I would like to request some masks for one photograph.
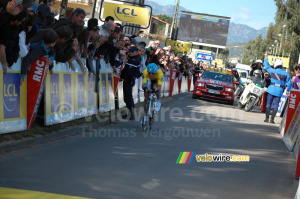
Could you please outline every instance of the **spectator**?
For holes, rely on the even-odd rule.
[[[24,25],[27,15],[27,10],[25,7],[18,15],[11,17],[10,24],[10,28],[9,35],[8,39],[6,43],[7,44],[6,47],[5,51],[6,55],[6,60],[9,67],[10,67],[18,60],[20,51],[19,42],[19,32],[20,26],[23,22]]]
[[[41,25],[40,29],[44,29],[52,27],[52,26],[55,22],[55,18],[52,16],[49,15],[44,18],[44,22],[42,26]]]
[[[36,60],[38,58],[43,56],[47,56],[47,65],[49,65],[49,69],[52,70],[53,66],[53,61],[55,57],[55,50],[53,50],[53,48],[56,43],[58,39],[58,36],[56,32],[52,29],[45,29],[45,33],[44,36],[43,41],[37,44],[34,44],[30,46],[30,51],[27,55],[23,60],[21,66],[21,77],[20,82],[21,86],[25,78],[28,70],[32,62]]]
[[[33,21],[34,19],[32,15],[28,15],[27,22],[26,20],[24,28],[19,34],[19,41],[20,53],[19,53],[21,58],[25,57],[28,53],[29,51],[29,47],[27,45],[29,42],[29,34],[27,35],[31,30],[33,26]]]
[[[300,90],[300,65],[298,65],[295,67],[296,75],[296,76],[294,80],[293,87],[294,89],[299,90]]]
[[[90,35],[89,31],[85,30],[83,31],[82,31],[78,37],[79,49],[76,54],[75,57],[75,58],[77,62],[80,66],[83,73],[84,75],[85,73],[85,68],[83,64],[80,59],[81,57],[86,58],[87,58],[88,50],[88,43],[90,39]]]
[[[58,15],[58,11],[56,10],[52,12],[51,11],[50,7],[54,4],[54,0],[43,0],[43,2],[40,6],[39,4],[37,15],[37,20],[36,22],[39,27],[43,26],[44,25],[44,21],[45,17],[50,16],[52,16],[53,17]]]
[[[16,0],[13,0],[9,2],[5,1],[1,1],[0,4],[0,19],[1,17],[0,24],[0,30],[1,28],[0,35],[0,62],[2,63],[3,73],[5,74],[7,73],[7,69],[6,50],[7,42],[9,37],[10,27],[11,17],[13,16],[17,16],[22,13],[23,7],[23,6],[19,4],[17,4]]]
[[[104,24],[109,23],[109,22],[114,23],[114,18],[111,16],[107,16],[105,19]]]
[[[72,35],[73,37],[72,29],[68,26],[63,26],[56,29],[56,31],[58,35],[58,40],[54,47],[55,52],[56,50],[56,54],[55,58],[56,62],[60,62],[64,63],[73,58],[79,46],[77,39],[75,39],[71,41]],[[30,43],[37,43],[42,42],[43,39],[47,29],[42,29],[44,30],[40,30],[38,34],[34,37],[30,39]]]
[[[86,13],[83,9],[79,8],[76,8],[71,15],[71,17],[69,18],[63,18],[58,20],[52,27],[53,29],[57,29],[59,27],[63,26],[72,25],[72,23],[74,23],[78,25],[82,26],[83,22],[84,24],[84,19],[86,15]]]

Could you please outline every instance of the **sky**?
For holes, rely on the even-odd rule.
[[[184,7],[192,12],[201,13],[205,13],[215,15],[230,17],[232,22],[237,23],[244,24],[256,29],[259,29],[264,27],[268,27],[270,23],[276,21],[274,20],[277,8],[274,0],[206,0],[208,1],[200,0],[180,0],[180,6]],[[175,5],[178,0],[167,0],[159,1],[152,0],[163,6],[168,5]],[[145,0],[145,4],[147,4],[147,0]]]

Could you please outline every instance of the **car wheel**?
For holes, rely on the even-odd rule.
[[[197,99],[198,97],[193,93],[192,97],[193,99]]]
[[[228,102],[229,105],[233,105],[234,103],[234,101],[232,101]]]

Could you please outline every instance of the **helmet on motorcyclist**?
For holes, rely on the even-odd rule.
[[[275,69],[283,66],[283,63],[281,59],[276,59],[274,65],[274,67]]]
[[[256,63],[261,63],[262,65],[262,60],[259,59],[254,62]]]
[[[156,74],[157,70],[157,65],[155,63],[151,63],[147,66],[147,70],[149,74]]]
[[[262,73],[262,71],[257,69],[258,70],[253,70],[255,71],[252,73],[257,74],[261,75]]]

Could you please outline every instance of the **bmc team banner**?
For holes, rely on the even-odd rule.
[[[192,43],[190,43],[178,41],[167,39],[166,42],[166,44],[164,45],[169,46],[169,45],[173,48],[171,49],[177,51],[182,52],[186,51],[188,53],[191,51],[192,47]]]
[[[0,81],[2,84],[0,87],[0,94],[1,92],[0,101],[0,134],[18,131],[27,130],[27,92],[26,94],[27,87],[27,78],[20,87],[20,77],[21,59],[19,58],[18,60],[6,74],[3,74],[2,66],[0,61]]]
[[[33,123],[35,119],[42,97],[44,89],[44,82],[47,74],[48,68],[46,64],[46,57],[40,57],[31,64],[31,66],[30,70],[27,75],[27,84],[30,85],[27,89],[27,123],[28,129],[32,128]]]
[[[111,16],[115,18],[115,21],[119,21],[134,24],[143,26],[147,26],[149,24],[150,14],[149,9],[147,8],[140,7],[127,5],[115,3],[107,2],[105,2],[103,16],[100,18],[106,18],[107,16]]]
[[[283,63],[283,67],[286,68],[290,67],[289,66],[290,60],[288,57],[283,57],[268,55],[268,60],[270,64],[270,65],[274,65],[276,59],[281,59]]]

